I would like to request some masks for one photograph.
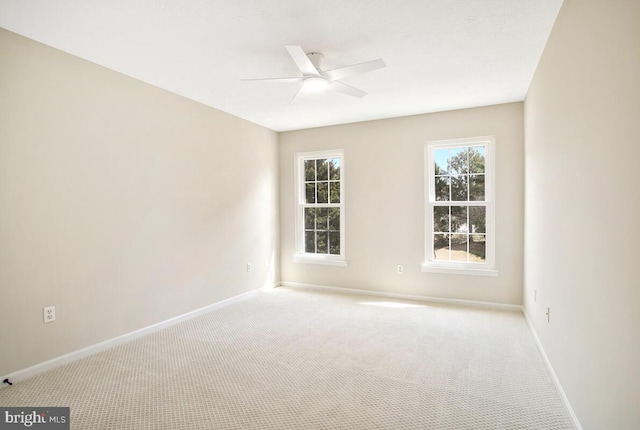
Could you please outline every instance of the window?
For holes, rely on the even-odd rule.
[[[426,256],[422,271],[497,276],[498,272],[494,268],[494,245],[495,241],[494,210],[493,137],[481,137],[475,138],[428,142],[425,147],[426,185]]]
[[[297,198],[296,217],[296,254],[294,258],[296,262],[325,264],[346,266],[344,246],[344,156],[341,150],[296,154],[296,194]]]

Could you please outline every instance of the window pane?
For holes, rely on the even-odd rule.
[[[328,208],[317,208],[316,211],[316,230],[328,230]]]
[[[316,242],[317,248],[317,253],[321,253],[325,254],[328,253],[328,232],[326,231],[318,231],[316,232],[317,244]]]
[[[449,236],[445,234],[434,234],[434,259],[441,261],[449,261]]]
[[[458,176],[451,176],[451,201],[468,201],[468,176],[464,175]]]
[[[485,176],[481,174],[481,175],[469,175],[470,184],[469,185],[470,189],[470,193],[469,200],[472,201],[485,201]]]
[[[460,174],[464,174],[468,173],[468,155],[467,148],[455,148],[450,150],[450,155],[448,160],[449,172],[453,175]]]
[[[317,203],[328,203],[328,193],[329,191],[328,186],[329,182],[318,182],[317,185]]]
[[[305,186],[305,202],[308,203],[314,203],[316,202],[315,198],[315,194],[316,188],[315,183],[306,183]]]
[[[305,252],[308,253],[315,253],[315,232],[311,230],[312,231],[305,231]]]
[[[469,147],[469,173],[485,173],[485,147]]]
[[[467,212],[468,206],[451,206],[451,233],[468,233],[468,225]]]
[[[328,218],[329,230],[334,231],[339,231],[340,229],[340,209],[338,208],[329,208],[328,213]]]
[[[317,162],[317,180],[320,181],[325,181],[329,179],[328,172],[328,164],[329,164],[327,159],[318,159]]]
[[[340,233],[338,232],[330,232],[329,235],[329,252],[330,254],[339,255],[340,253]]]
[[[482,263],[486,261],[486,235],[482,235],[472,234],[469,238],[469,251],[470,249],[469,261]]]
[[[315,173],[316,169],[315,168],[315,164],[316,160],[306,160],[305,162],[304,160],[305,176],[305,180],[308,181],[315,181]]]
[[[330,203],[340,203],[340,182],[330,182]]]
[[[312,208],[305,208],[304,211],[305,226],[305,230],[311,230],[315,229],[315,215],[316,209]]]
[[[468,261],[467,250],[467,243],[468,235],[464,234],[451,234],[451,261]]]
[[[435,176],[435,197],[436,201],[448,201],[450,198],[450,176]]]
[[[471,228],[471,233],[486,233],[486,207],[482,206],[471,206],[469,209],[469,216]]]
[[[433,212],[433,227],[435,232],[449,232],[449,206],[435,206]]]
[[[329,160],[329,179],[332,180],[340,180],[340,158],[335,158],[337,159],[333,159]]]
[[[448,161],[450,149],[434,149],[434,175],[443,175],[448,173]]]

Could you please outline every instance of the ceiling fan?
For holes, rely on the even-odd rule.
[[[386,66],[382,59],[374,60],[329,70],[322,70],[321,65],[323,55],[315,52],[307,53],[298,45],[286,45],[285,47],[293,60],[302,73],[302,77],[263,78],[257,79],[242,79],[242,81],[294,82],[300,82],[301,84],[290,103],[293,101],[303,88],[318,91],[328,89],[355,97],[361,98],[368,94],[367,92],[341,82],[340,80],[354,75],[382,68]]]

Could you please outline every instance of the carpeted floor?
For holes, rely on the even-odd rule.
[[[6,387],[0,390],[0,406],[71,406],[71,429],[368,429],[574,429],[524,319],[519,313],[278,288],[259,292],[207,314]]]

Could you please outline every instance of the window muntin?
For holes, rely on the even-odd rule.
[[[344,159],[342,151],[325,151],[321,152],[297,154],[297,222],[297,243],[296,258],[301,259],[310,259],[317,262],[339,262],[344,260],[344,205],[343,201],[344,173]]]
[[[427,199],[426,210],[426,259],[423,269],[435,268],[468,269],[493,269],[494,259],[493,204],[492,197],[493,173],[493,137],[430,142],[426,146]]]

